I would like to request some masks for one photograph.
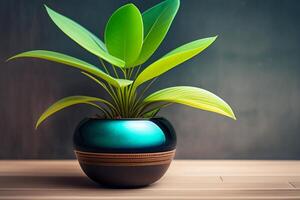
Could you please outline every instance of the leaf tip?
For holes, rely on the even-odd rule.
[[[234,113],[233,112],[231,118],[236,121],[237,119]]]
[[[26,55],[26,52],[22,52],[24,53],[20,53],[10,57],[8,59],[7,58],[5,62],[8,62],[14,59],[22,57],[25,55]],[[26,57],[27,56],[25,56],[25,57]]]
[[[229,107],[230,108],[228,114],[227,112],[227,116],[236,121],[237,119],[232,109]]]
[[[213,42],[220,36],[218,35],[216,35],[212,37]]]
[[[37,130],[39,126],[40,122],[39,124],[39,120],[35,125],[34,129]]]
[[[44,6],[47,11],[47,12],[51,11],[51,10],[45,3]]]
[[[125,87],[132,84],[134,82],[132,80],[124,79],[117,79],[118,85],[120,87]]]
[[[130,8],[128,9],[138,9],[136,5],[132,3],[127,3],[129,4],[126,4],[117,9],[115,12],[119,10]]]
[[[41,116],[40,117],[37,121],[35,125],[35,130],[37,130],[40,125],[44,120],[45,119],[41,117],[43,117],[43,115]]]
[[[136,7],[135,4],[131,3],[128,3],[127,6],[134,7]]]
[[[120,10],[124,9],[128,9],[138,11],[141,16],[141,14],[139,9],[135,4],[131,3],[127,3],[129,4],[126,4],[118,9],[119,10],[120,8]]]
[[[51,19],[52,19],[52,15],[57,14],[57,13],[45,4],[44,5],[44,6],[47,12]]]
[[[19,54],[12,56],[5,60],[5,62],[8,62],[14,59],[19,57]]]
[[[9,58],[5,60],[5,62],[9,62],[10,60],[14,59],[14,56],[10,57]]]

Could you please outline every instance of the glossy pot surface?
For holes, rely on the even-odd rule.
[[[137,187],[149,185],[162,177],[168,168],[175,154],[176,142],[176,135],[174,130],[169,121],[163,118],[152,118],[150,119],[113,119],[109,120],[99,119],[85,119],[79,124],[74,134],[74,147],[76,155],[83,171],[93,180],[103,185],[114,187]]]

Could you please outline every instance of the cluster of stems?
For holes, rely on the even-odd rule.
[[[93,106],[95,106],[103,112],[105,116],[103,117],[115,119],[120,118],[136,118],[145,117],[145,114],[157,108],[158,107],[149,109],[150,104],[143,102],[143,98],[145,93],[150,87],[156,79],[154,79],[147,84],[138,95],[137,89],[133,84],[123,87],[118,88],[111,85],[112,84],[102,82],[96,78],[89,74],[82,72],[84,74],[95,81],[108,93],[112,101],[102,100],[106,107],[102,107],[94,104]],[[139,73],[141,69],[141,65],[136,67],[126,68],[119,68],[113,65],[111,65],[112,72],[109,71],[108,67],[102,59],[100,59],[101,64],[103,68],[108,75],[112,75],[120,79],[126,79],[128,80],[135,79]]]

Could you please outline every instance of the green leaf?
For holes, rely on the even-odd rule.
[[[143,26],[142,17],[140,12],[136,6],[132,4],[126,4],[114,12],[110,18],[106,26],[105,31],[105,42],[108,52],[112,55],[116,57],[125,61],[125,68],[133,67],[134,62],[137,60],[142,47],[143,39]]]
[[[36,128],[46,119],[53,114],[67,107],[78,104],[88,104],[98,108],[102,110],[100,106],[97,105],[92,103],[93,102],[97,102],[106,103],[106,101],[102,99],[94,97],[82,96],[69,96],[71,97],[67,97],[60,100],[51,105],[40,117],[37,122],[35,128]]]
[[[39,58],[65,64],[79,69],[86,72],[93,74],[93,75],[103,79],[109,83],[110,84],[116,87],[123,87],[131,84],[132,82],[133,81],[122,79],[117,79],[109,75],[102,71],[98,68],[86,62],[70,56],[56,52],[43,50],[33,50],[35,51],[30,51],[18,54],[8,59],[9,60],[22,57],[28,57]]]
[[[106,48],[103,42],[93,34],[89,31],[74,21],[56,12],[45,5],[47,11],[50,17],[57,26],[67,35],[73,40],[85,49],[110,63],[120,67],[124,66],[125,62],[113,56],[106,52]]]
[[[185,86],[179,86],[175,87],[172,87],[161,90],[154,93],[145,98],[144,101],[145,103],[162,102],[167,102],[183,104],[189,106],[200,109],[217,113],[224,115],[233,119],[236,119],[234,114],[232,110],[228,104],[223,100],[221,98],[210,92],[200,88]]]
[[[135,81],[134,84],[136,87],[141,84],[164,73],[169,70],[178,65],[193,57],[201,52],[213,43],[217,37],[209,37],[211,38],[206,38],[194,41],[179,47],[174,50],[170,52],[160,59],[154,62],[141,72]]]
[[[138,65],[143,63],[150,58],[153,53],[154,53],[161,43],[165,37],[168,31],[177,12],[180,5],[180,0],[167,0],[149,9],[142,14],[144,27],[144,40],[141,52],[137,61],[135,65]]]
[[[142,117],[145,117],[150,118],[156,116],[157,114],[161,109],[166,107],[172,104],[173,103],[164,103],[164,104],[157,106],[155,106],[149,110],[143,113],[142,112]]]
[[[155,108],[155,109],[148,111],[145,113],[143,115],[144,118],[151,118],[155,116],[160,110],[160,108]]]

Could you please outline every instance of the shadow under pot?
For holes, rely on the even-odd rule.
[[[140,119],[94,119],[90,118],[82,121],[78,126],[74,135],[74,147],[75,153],[82,169],[89,178],[102,185],[110,187],[128,188],[141,187],[146,186],[155,182],[161,178],[165,173],[174,157],[176,146],[176,135],[174,129],[168,120],[162,118]]]

